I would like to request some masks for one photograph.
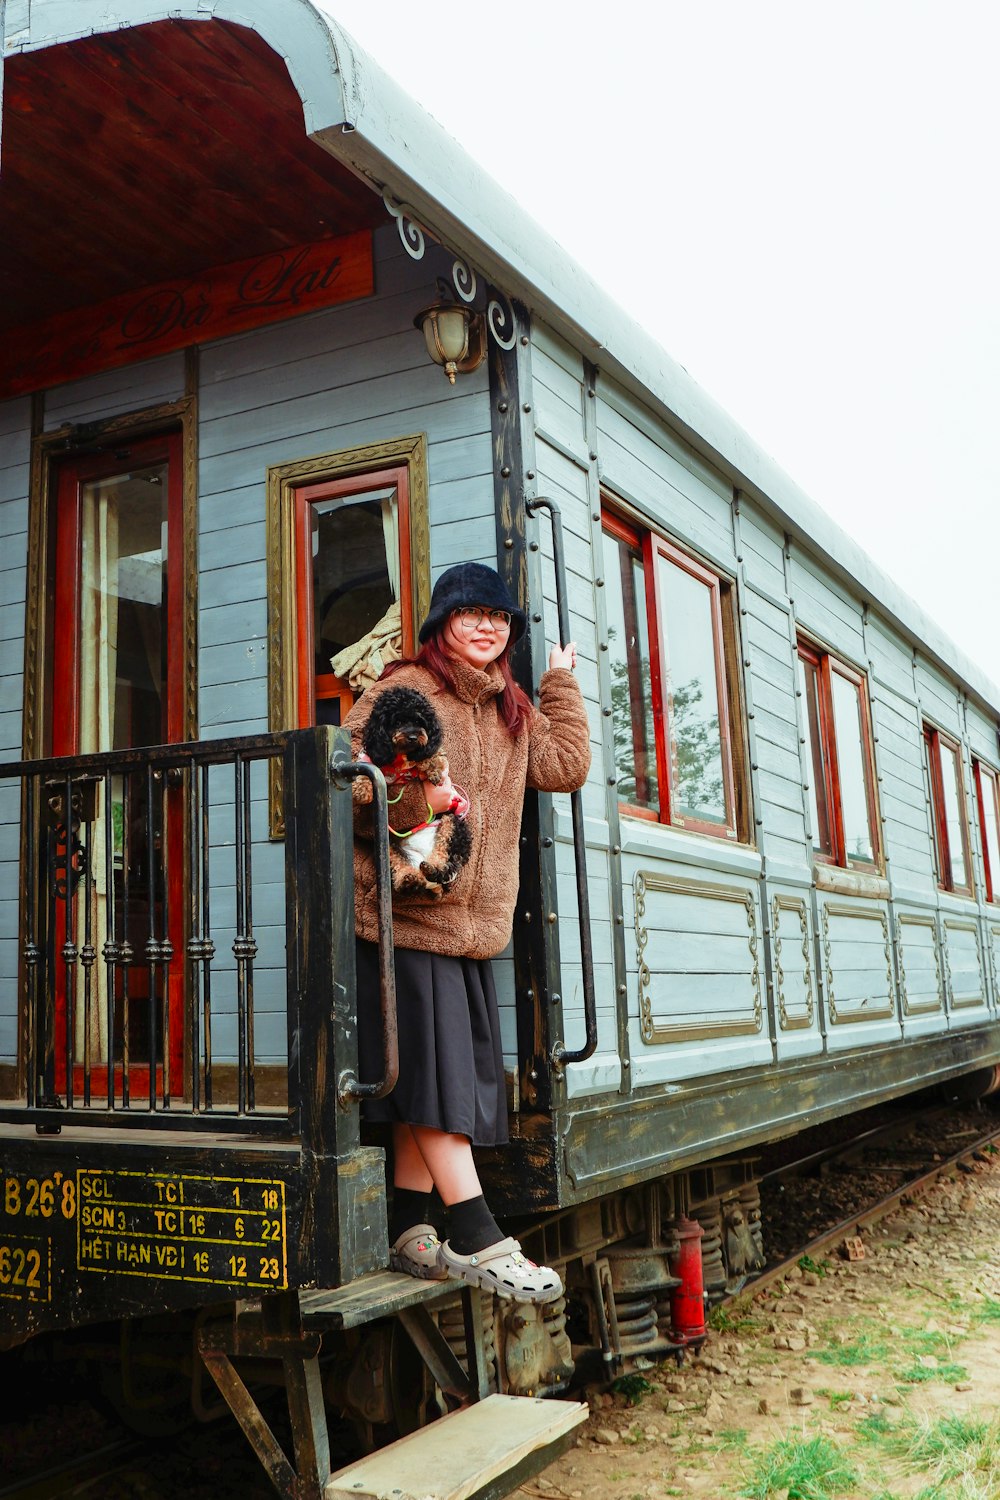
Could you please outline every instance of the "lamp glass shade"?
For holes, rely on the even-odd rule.
[[[430,308],[423,316],[422,327],[429,355],[436,363],[445,365],[456,364],[466,357],[468,350],[469,315],[466,309],[456,306],[441,305]]]

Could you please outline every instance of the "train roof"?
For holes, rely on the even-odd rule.
[[[825,564],[898,626],[994,713],[1000,712],[1000,690],[826,512],[816,505],[720,406],[478,165],[450,134],[392,80],[336,21],[335,5],[325,0],[114,0],[7,0],[3,40],[4,55],[45,48],[91,35],[167,20],[221,20],[253,29],[284,61],[302,103],[307,134],[341,161],[407,206],[413,217],[543,319],[595,365],[638,397],[763,506],[783,529],[824,555]]]

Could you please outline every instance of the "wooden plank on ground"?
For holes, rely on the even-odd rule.
[[[485,1400],[451,1414],[334,1474],[324,1490],[324,1500],[381,1500],[381,1496],[402,1500],[468,1500],[498,1477],[522,1465],[532,1452],[546,1449],[587,1418],[589,1408],[585,1404],[492,1394]]]

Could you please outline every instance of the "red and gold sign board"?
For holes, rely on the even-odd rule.
[[[17,327],[4,337],[0,371],[0,398],[22,394],[99,371],[145,359],[373,294],[374,281],[371,231],[364,231],[280,250],[120,296],[99,305],[54,316],[41,323]]]

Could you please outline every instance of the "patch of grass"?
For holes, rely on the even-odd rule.
[[[828,1365],[844,1367],[854,1367],[884,1362],[889,1356],[889,1347],[884,1338],[862,1333],[858,1338],[851,1342],[820,1350],[809,1350],[808,1357]]]
[[[757,1321],[753,1316],[749,1305],[737,1301],[728,1306],[720,1305],[711,1309],[706,1320],[709,1328],[718,1332],[744,1332],[757,1326]]]
[[[610,1388],[613,1393],[624,1397],[630,1406],[638,1406],[646,1395],[654,1389],[653,1385],[642,1375],[631,1373],[619,1377],[613,1381]]]
[[[869,1413],[857,1423],[855,1430],[858,1436],[867,1441],[879,1442],[895,1431],[895,1427],[884,1413]]]
[[[790,1500],[830,1500],[851,1490],[858,1482],[858,1475],[834,1443],[824,1437],[809,1439],[786,1439],[775,1443],[758,1456],[753,1472],[740,1494],[750,1500],[765,1500],[779,1494]]]
[[[904,1384],[919,1384],[934,1381],[940,1381],[950,1384],[954,1384],[967,1378],[968,1370],[963,1366],[943,1360],[935,1367],[929,1368],[916,1364],[897,1371],[895,1378]]]
[[[961,1308],[963,1312],[971,1312],[974,1324],[993,1323],[1000,1323],[1000,1301],[992,1298],[986,1298],[982,1304],[973,1304],[970,1309],[968,1303]]]
[[[715,1436],[715,1442],[723,1448],[741,1448],[746,1446],[748,1434],[746,1429],[728,1429],[718,1432]]]
[[[816,1262],[810,1255],[806,1254],[799,1258],[797,1263],[800,1269],[806,1272],[811,1272],[822,1278],[827,1276],[829,1268],[829,1262],[825,1261]]]
[[[888,1462],[894,1475],[907,1474],[911,1480],[926,1481],[913,1500],[995,1500],[1000,1493],[1000,1418],[991,1422],[962,1416],[948,1416],[933,1422],[905,1416],[893,1425],[882,1414],[872,1414],[856,1425],[856,1435],[868,1442],[880,1466]],[[888,1478],[884,1472],[873,1472],[870,1487],[873,1494],[881,1493],[889,1500],[894,1491],[876,1489]]]

